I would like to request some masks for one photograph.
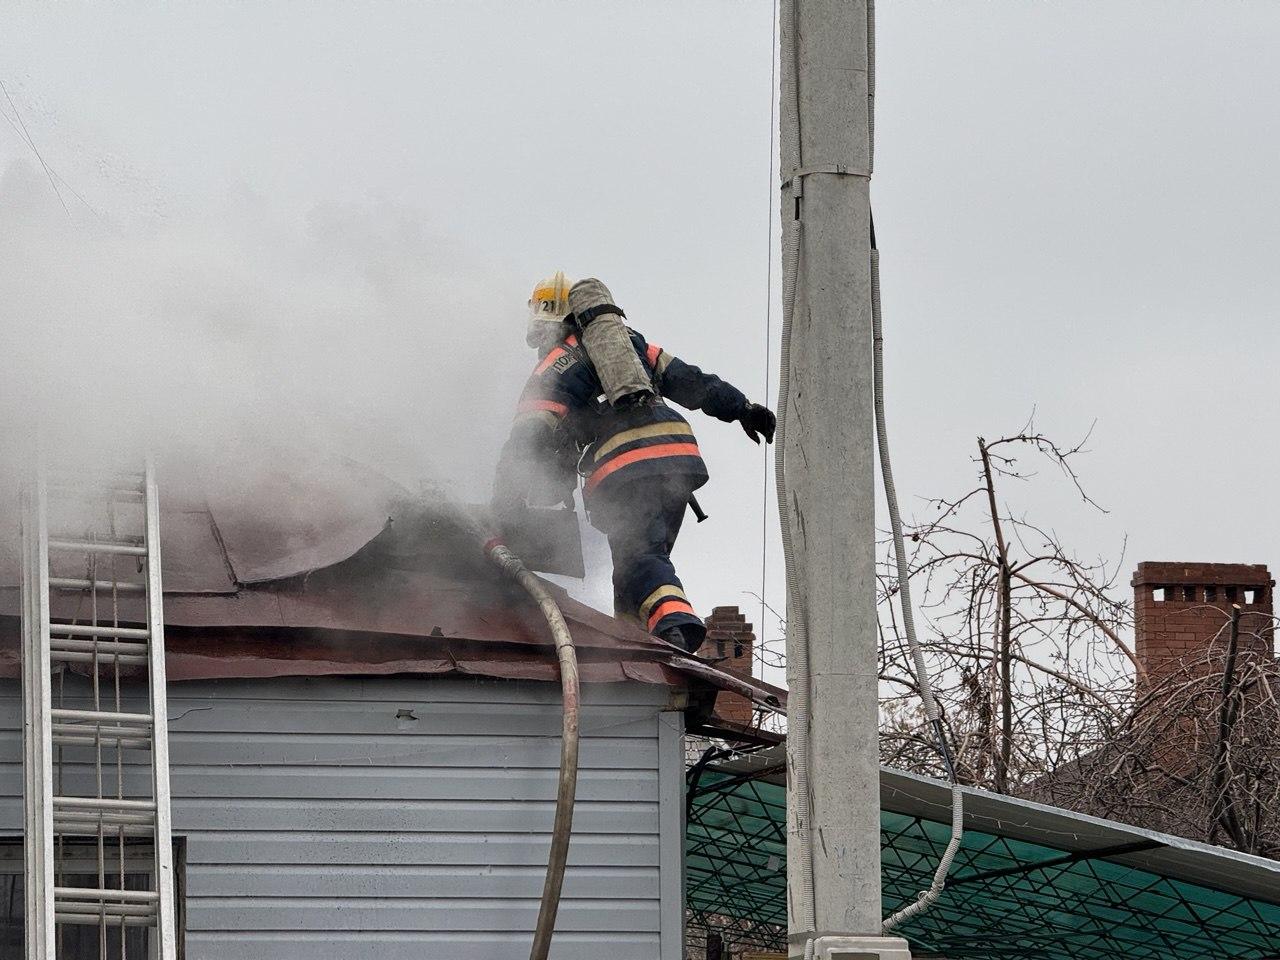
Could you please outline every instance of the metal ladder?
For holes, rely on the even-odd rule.
[[[23,492],[23,638],[26,960],[58,960],[74,937],[82,956],[96,927],[99,958],[177,960],[158,501],[153,464],[140,473],[87,476],[81,472],[57,474],[40,467]],[[145,675],[145,697],[137,688]],[[74,707],[65,706],[69,689]]]

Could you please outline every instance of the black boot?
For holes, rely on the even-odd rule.
[[[698,650],[705,639],[705,628],[694,624],[687,624],[683,626],[673,626],[666,628],[659,632],[660,637],[670,643],[692,654]]]
[[[683,649],[687,649],[685,638],[681,629],[679,626],[671,626],[659,631],[658,636],[674,646]]]

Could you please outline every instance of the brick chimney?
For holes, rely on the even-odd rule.
[[[1180,662],[1202,660],[1207,653],[1225,654],[1228,633],[1224,627],[1233,605],[1241,606],[1240,649],[1269,657],[1274,656],[1272,622],[1274,581],[1265,565],[1165,562],[1140,562],[1131,582],[1135,592],[1135,654],[1144,671],[1144,683],[1155,683],[1179,668]]]
[[[753,675],[755,637],[752,624],[748,622],[737,606],[721,606],[715,608],[705,622],[707,627],[707,640],[698,655],[717,661],[716,666],[726,672],[750,680]],[[741,695],[720,691],[715,706],[715,715],[736,724],[751,725],[753,718],[753,707],[749,700]]]

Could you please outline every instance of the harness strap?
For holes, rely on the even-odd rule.
[[[612,314],[625,318],[627,314],[619,307],[610,303],[603,303],[574,314],[576,321],[583,330],[601,315]]]

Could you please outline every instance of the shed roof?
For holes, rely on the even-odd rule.
[[[965,789],[965,838],[940,902],[901,928],[916,950],[960,960],[1005,957],[1021,960],[1201,960],[1223,957],[1257,960],[1280,957],[1280,863],[1169,835],[975,789]],[[727,915],[755,923],[786,925],[785,758],[780,746],[750,756],[708,766],[690,785],[687,854],[687,900],[694,912]],[[941,781],[882,767],[880,776],[884,912],[898,909],[926,888],[949,836],[950,788]]]

